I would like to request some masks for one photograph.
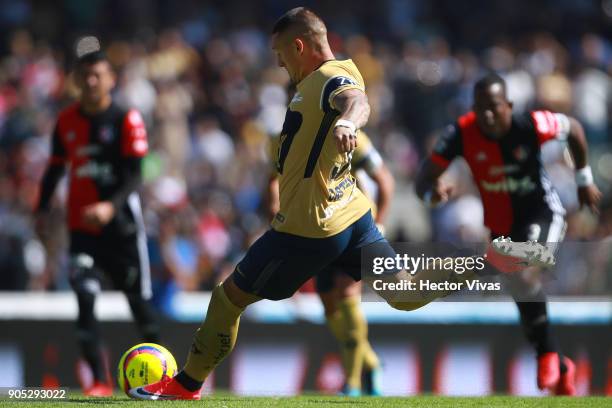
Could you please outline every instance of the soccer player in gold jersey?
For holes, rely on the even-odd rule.
[[[275,24],[272,31],[272,47],[280,66],[285,68],[297,90],[289,105],[275,155],[276,169],[278,173],[280,207],[269,230],[253,244],[230,276],[213,291],[204,322],[195,334],[186,365],[177,375],[146,386],[131,389],[129,393],[133,398],[153,400],[164,399],[200,399],[200,391],[205,378],[233,349],[237,336],[240,317],[247,306],[262,299],[278,300],[290,297],[309,279],[329,267],[340,268],[358,281],[361,277],[361,249],[375,246],[380,257],[395,258],[395,252],[378,230],[371,214],[370,200],[357,188],[355,179],[350,173],[351,154],[358,143],[357,130],[367,123],[370,111],[362,77],[352,60],[336,61],[328,43],[326,26],[316,14],[300,6],[285,13]],[[379,292],[392,306],[404,310],[411,310],[429,302],[399,302],[393,299],[394,293]],[[411,279],[405,270],[387,276],[397,280]]]
[[[360,306],[361,300],[361,283],[343,271],[330,266],[321,271],[315,278],[316,290],[323,304],[327,324],[340,347],[345,378],[342,395],[351,396],[359,396],[363,394],[373,396],[381,395],[380,373],[380,362],[368,339],[368,325]],[[362,176],[374,183],[376,190],[370,199],[374,219],[381,233],[390,205],[394,188],[394,180],[392,174],[384,163],[381,156],[365,132],[359,131],[357,137],[359,142],[351,156],[351,173],[358,181],[363,180],[357,172],[366,173]],[[268,186],[268,202],[270,214],[273,218],[279,210],[278,189],[278,176],[275,165]],[[276,152],[278,148],[278,137],[272,136],[271,141],[271,152]],[[366,190],[361,190],[367,195]]]

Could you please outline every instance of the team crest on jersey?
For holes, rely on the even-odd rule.
[[[290,103],[292,104],[301,102],[303,100],[303,96],[298,92],[296,91]]]
[[[75,131],[68,131],[66,135],[66,139],[68,142],[72,142],[74,140],[76,136]]]
[[[99,138],[101,142],[105,143],[109,143],[113,141],[114,137],[114,133],[112,127],[108,126],[103,126],[105,127],[102,127],[99,134]]]
[[[523,161],[527,159],[529,153],[528,149],[524,146],[520,146],[516,147],[513,151],[513,155],[517,161]]]

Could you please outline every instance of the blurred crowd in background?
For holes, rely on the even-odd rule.
[[[456,164],[450,173],[462,195],[443,208],[430,211],[421,207],[412,190],[413,175],[442,128],[470,109],[473,83],[488,70],[495,70],[505,77],[516,112],[540,107],[573,115],[586,128],[595,178],[606,197],[599,218],[578,210],[572,171],[563,148],[553,143],[542,155],[569,213],[568,240],[603,239],[612,235],[611,183],[612,179],[612,82],[612,0],[480,1],[365,1],[263,1],[75,0],[48,1],[0,0],[0,277],[0,289],[68,289],[65,233],[63,228],[65,184],[55,196],[53,242],[40,243],[35,236],[32,212],[49,152],[49,142],[57,113],[74,100],[75,92],[71,77],[74,43],[81,35],[98,35],[119,77],[113,97],[120,106],[138,108],[146,119],[151,149],[143,164],[144,187],[142,191],[156,293],[161,303],[176,291],[208,290],[230,271],[251,242],[267,228],[269,217],[264,194],[269,170],[266,146],[269,136],[280,132],[288,100],[288,75],[278,67],[269,47],[269,31],[276,18],[295,5],[307,5],[320,14],[328,25],[330,43],[338,58],[353,58],[364,77],[372,110],[367,130],[396,177],[397,193],[386,228],[389,240],[414,241],[450,238],[471,242],[485,240],[481,208],[463,164]],[[610,285],[610,258],[604,257],[599,279],[573,279],[566,292],[574,294]]]

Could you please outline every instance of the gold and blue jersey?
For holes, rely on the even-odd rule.
[[[351,174],[351,154],[339,153],[331,130],[340,115],[333,103],[334,98],[340,93],[349,89],[358,89],[365,92],[363,80],[357,68],[351,60],[340,61],[332,60],[324,63],[299,83],[293,98],[288,107],[282,131],[279,137],[273,138],[271,146],[275,167],[279,180],[280,209],[271,224],[275,230],[309,238],[322,238],[332,236],[341,232],[370,210],[370,202],[357,187],[355,178]]]

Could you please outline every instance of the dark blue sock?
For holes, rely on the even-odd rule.
[[[177,381],[186,389],[192,392],[199,390],[203,386],[203,382],[195,380],[189,376],[182,370],[175,377],[176,381]]]

